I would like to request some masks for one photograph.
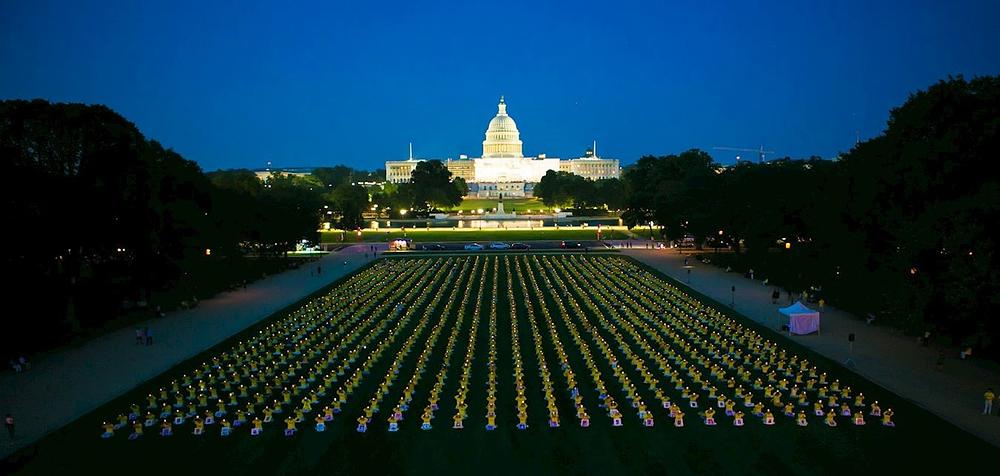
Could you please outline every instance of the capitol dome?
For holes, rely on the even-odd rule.
[[[498,105],[498,113],[489,123],[483,143],[483,158],[522,157],[522,144],[516,124],[513,118],[507,115],[505,102],[502,96]]]

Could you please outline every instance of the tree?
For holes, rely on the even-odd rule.
[[[433,207],[452,207],[460,204],[463,195],[451,179],[452,174],[440,160],[429,160],[419,162],[411,174],[410,188],[412,192],[411,208],[418,210],[427,210]]]
[[[551,207],[568,207],[577,202],[583,203],[583,197],[591,195],[588,190],[587,179],[569,172],[548,170],[534,189],[534,195],[542,200],[545,205]]]
[[[332,167],[323,167],[314,169],[311,175],[315,177],[321,185],[327,188],[333,188],[346,183],[348,184],[355,180],[355,176],[367,177],[367,172],[357,171],[350,167],[340,165]]]
[[[369,206],[369,199],[368,192],[362,185],[352,185],[344,183],[334,189],[330,196],[334,205],[333,206],[335,212],[339,217],[336,224],[336,228],[344,230],[351,230],[365,226],[361,215]]]
[[[458,191],[458,192],[462,197],[467,196],[470,190],[466,182],[463,178],[459,177],[455,177],[451,180],[453,184]]]

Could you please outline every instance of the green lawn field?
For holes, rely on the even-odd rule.
[[[107,404],[5,461],[1,472],[32,474],[665,474],[729,475],[733,474],[822,475],[882,474],[978,474],[995,462],[998,450],[850,371],[737,315],[626,257],[615,255],[515,255],[494,254],[427,258],[385,258],[283,312]],[[127,427],[102,440],[99,426],[137,403],[145,414],[146,396],[164,387],[174,402],[171,383],[188,377],[218,387],[227,381],[250,386],[252,377],[276,384],[268,391],[261,382],[252,392],[266,394],[257,414],[300,384],[302,388],[258,437],[251,436],[245,425],[223,439],[216,423],[202,436],[191,435],[192,421],[174,427],[174,436],[159,437],[152,426],[137,441],[129,441]],[[713,404],[703,386],[714,386],[722,396],[734,397],[725,380],[731,377],[760,401],[764,392],[750,387],[780,365],[789,377],[811,367],[866,397],[864,405],[852,408],[866,413],[873,400],[895,411],[896,428],[885,427],[871,415],[866,426],[857,426],[839,415],[834,429],[812,414],[803,428],[772,406],[777,424],[767,427],[746,408],[746,426],[737,428],[720,409],[717,426],[705,426],[697,414]],[[311,392],[322,392],[293,437],[282,436],[283,419],[305,405]],[[341,407],[323,433],[311,423],[324,406]],[[676,428],[660,401],[667,398],[685,412],[684,427]],[[486,430],[489,393],[496,395],[496,430]],[[691,408],[678,385],[700,395],[700,408]],[[397,433],[387,430],[395,406],[404,414]],[[656,425],[646,427],[633,405],[644,404]],[[615,426],[604,404],[620,409],[622,426]],[[356,431],[359,416],[372,413],[366,433]],[[421,430],[423,412],[432,415],[432,429]],[[254,398],[240,398],[227,417]],[[465,412],[456,410],[456,396],[464,396]],[[456,414],[461,415],[464,429],[452,429]],[[591,422],[583,429],[578,404]],[[338,404],[337,390],[345,390],[344,404]],[[519,410],[528,426],[518,430]],[[818,398],[816,389],[806,392],[810,402]],[[432,398],[439,398],[436,411],[429,407]],[[211,364],[227,370],[223,377]],[[557,415],[559,427],[549,425]]]
[[[498,241],[512,242],[538,240],[597,240],[597,227],[590,227],[586,229],[545,227],[547,228],[530,230],[526,229],[463,229],[425,228],[407,229],[405,236],[411,238],[416,242],[477,241],[481,242]],[[399,228],[388,230],[363,230],[360,240],[355,233],[343,233],[339,231],[321,232],[321,243],[340,243],[341,236],[345,237],[347,243],[363,241],[368,242],[386,242],[405,235]],[[602,240],[618,240],[627,238],[625,229],[602,227]]]

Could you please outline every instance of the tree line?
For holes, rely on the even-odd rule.
[[[0,102],[0,152],[8,179],[0,189],[5,219],[3,266],[7,284],[3,287],[6,320],[3,345],[27,351],[101,325],[121,314],[123,302],[144,302],[156,291],[197,284],[198,271],[226,265],[248,254],[281,255],[302,239],[315,238],[318,221],[334,219],[339,227],[361,226],[361,214],[368,204],[368,191],[354,181],[371,179],[373,173],[342,167],[319,169],[304,177],[275,173],[262,182],[250,170],[203,172],[197,164],[141,134],[134,124],[103,105],[55,104],[42,100],[10,100]]]
[[[993,355],[1000,354],[1000,325],[995,317],[1000,309],[1000,279],[997,244],[1000,221],[1000,181],[993,168],[1000,139],[1000,77],[980,77],[968,81],[960,77],[942,81],[911,95],[905,103],[891,111],[885,132],[833,160],[791,158],[723,167],[701,150],[690,150],[676,155],[643,157],[623,172],[625,209],[621,217],[628,226],[648,228],[661,238],[674,239],[689,235],[710,247],[732,248],[735,254],[715,256],[714,260],[744,269],[750,268],[793,291],[819,288],[831,303],[917,333],[929,330]]]

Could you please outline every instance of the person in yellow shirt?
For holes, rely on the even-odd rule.
[[[891,409],[887,409],[882,415],[882,426],[894,427],[895,425],[891,419],[894,413]]]
[[[796,419],[796,424],[799,426],[803,426],[803,427],[808,425],[805,412],[801,411],[798,412]]]
[[[262,427],[263,423],[259,417],[255,417],[252,421],[253,428],[251,430],[251,436],[255,436],[259,435],[262,431]]]
[[[825,423],[826,425],[832,427],[836,427],[837,425],[835,418],[836,416],[836,412],[832,409],[826,414]]]
[[[744,425],[744,413],[741,411],[736,411],[734,415],[734,419],[733,422],[734,426],[741,427]]]
[[[398,431],[398,420],[395,413],[393,413],[386,419],[389,424],[388,430],[391,432],[395,432]]]
[[[763,417],[763,423],[766,425],[774,425],[774,416],[770,409],[767,409],[764,414]]]
[[[704,421],[705,425],[710,426],[715,426],[716,422],[714,418],[715,410],[709,406],[704,413],[704,417],[705,417]]]
[[[358,422],[357,431],[361,433],[362,433],[366,432],[368,419],[366,415],[362,414],[362,415],[358,417],[357,422]]]
[[[284,421],[286,425],[285,435],[290,436],[294,434],[296,430],[296,425],[297,421],[295,417],[289,415]]]
[[[203,434],[205,422],[199,417],[197,417],[193,420],[194,424],[194,428],[192,433],[195,435],[199,435]]]
[[[115,425],[107,422],[105,422],[101,425],[104,430],[102,434],[102,438],[110,438],[114,435]]]
[[[133,432],[129,436],[129,440],[135,440],[143,435],[143,423],[137,420],[132,424]]]
[[[487,419],[486,430],[491,431],[496,429],[496,423],[495,421],[496,417],[495,413],[491,412],[487,414]]]
[[[993,401],[997,398],[992,388],[988,388],[984,394],[984,406],[983,415],[990,415],[992,411],[992,407]]]
[[[317,432],[320,432],[325,431],[325,424],[326,420],[324,419],[323,415],[319,414],[318,413],[314,420],[315,422],[315,428]]]
[[[674,414],[674,426],[677,427],[683,427],[684,425],[684,413],[678,409]]]

